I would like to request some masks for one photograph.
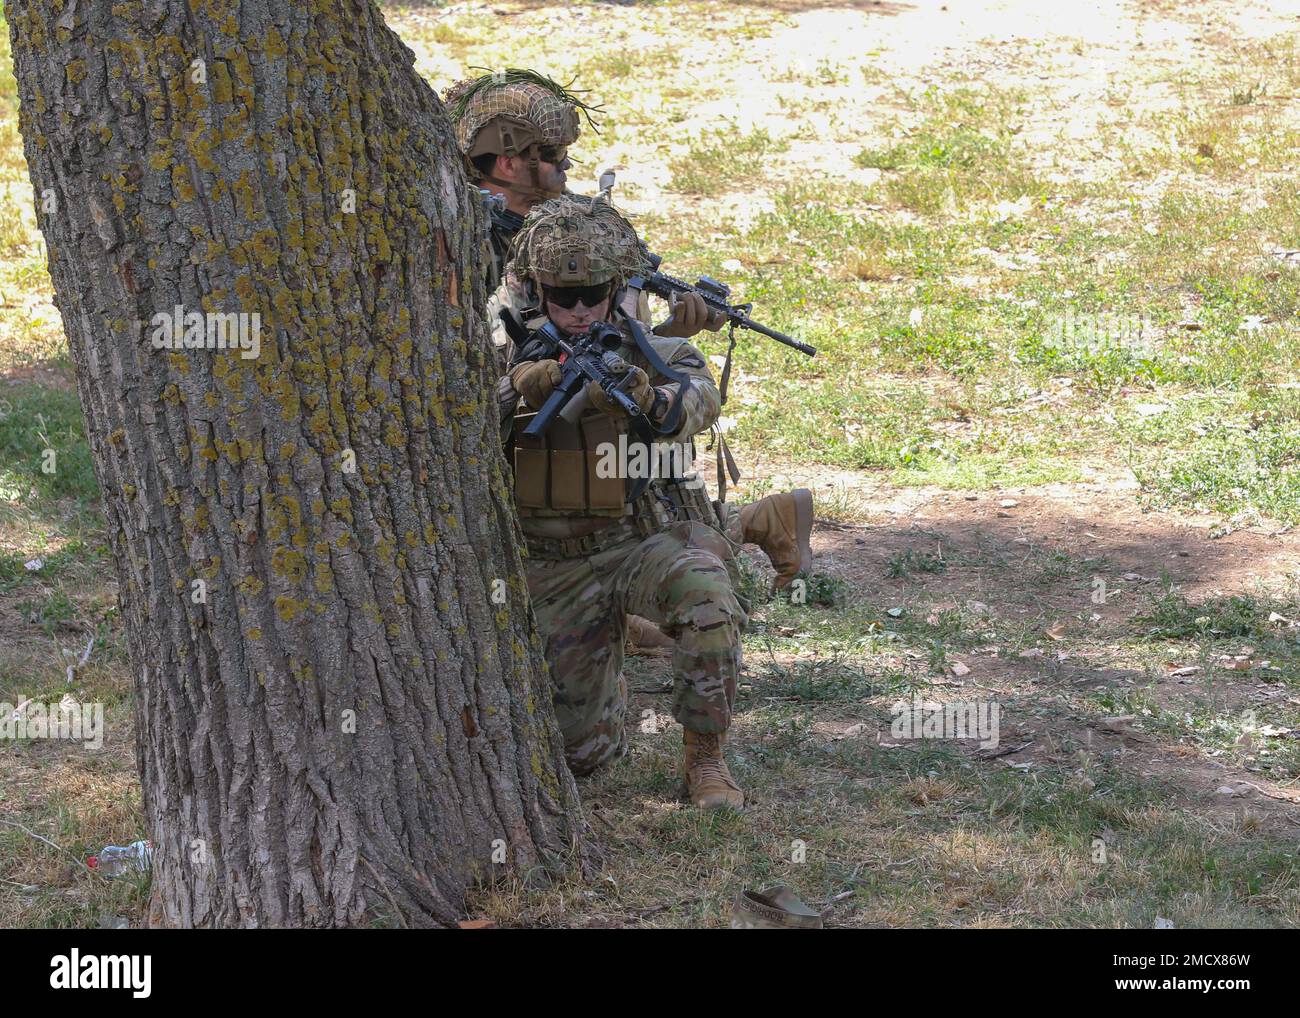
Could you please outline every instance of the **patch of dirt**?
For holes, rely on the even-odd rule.
[[[949,558],[966,556],[1009,565],[1028,558],[1035,550],[1064,552],[1074,559],[1097,561],[1097,572],[1119,591],[1145,588],[1165,577],[1189,597],[1206,597],[1282,586],[1300,573],[1300,533],[1283,526],[1260,525],[1225,533],[1222,518],[1212,514],[1187,515],[1143,508],[1135,496],[1136,483],[1060,484],[968,493],[934,488],[895,488],[846,471],[826,483],[826,471],[819,471],[822,491],[848,490],[868,523],[855,524],[819,519],[812,542],[818,570],[865,586],[870,591],[887,595],[915,583],[940,585],[955,598],[974,596],[984,583],[978,575],[921,575],[898,581],[885,579],[886,562],[907,550],[934,552],[940,543]],[[778,479],[774,490],[800,486],[798,476]],[[1070,594],[1073,607],[1078,610],[1077,593]]]
[[[1238,763],[1208,759],[1194,746],[1166,741],[1138,730],[1121,717],[1087,722],[1075,717],[1002,731],[1002,745],[1025,747],[997,758],[1002,764],[1028,770],[1045,764],[1078,766],[1080,779],[1087,781],[1083,765],[1089,760],[1106,758],[1146,781],[1156,780],[1178,789],[1178,794],[1200,811],[1226,815],[1249,813],[1260,823],[1300,834],[1300,789],[1269,781]]]
[[[773,180],[789,183],[823,180],[867,188],[880,174],[852,163],[865,144],[890,144],[896,118],[908,110],[907,96],[921,93],[937,80],[966,79],[972,86],[1024,91],[1029,98],[1017,141],[1049,177],[1063,181],[1101,178],[1115,171],[1102,129],[1121,125],[1131,143],[1142,144],[1145,119],[1180,105],[1180,80],[1191,69],[1230,70],[1235,49],[1300,27],[1300,19],[1291,0],[1260,0],[1228,7],[1203,0],[1113,0],[1091,5],[1044,4],[1027,0],[922,0],[912,3],[847,0],[828,5],[794,0],[768,0],[759,3],[685,8],[675,16],[678,30],[690,33],[703,18],[719,43],[710,54],[701,49],[660,87],[689,87],[699,97],[664,137],[650,140],[641,125],[655,125],[664,100],[656,88],[643,89],[622,104],[633,132],[624,132],[609,146],[589,135],[580,142],[620,172],[622,206],[637,215],[662,209],[671,178],[670,159],[686,152],[687,143],[721,127],[745,133],[762,129],[787,146],[772,158]],[[541,39],[569,39],[591,30],[617,33],[626,52],[654,53],[662,44],[663,23],[650,12],[626,19],[616,6],[566,9],[505,2],[493,6],[494,16],[513,18],[513,29]],[[673,195],[679,213],[695,209],[735,220],[740,227],[771,206],[772,188],[711,198]],[[440,91],[466,71],[448,48],[423,46],[416,67]],[[483,11],[477,4],[458,4],[438,11],[400,10],[387,15],[399,33],[405,26],[425,32],[453,15]],[[667,141],[668,157],[647,158],[647,144]],[[1164,186],[1158,179],[1144,186],[1143,202],[1154,201]],[[567,81],[565,65],[542,67]]]
[[[973,741],[962,748],[988,766],[1032,767],[1107,757],[1141,778],[1170,781],[1199,811],[1256,818],[1250,822],[1300,831],[1300,787],[1267,779],[1246,767],[1247,746],[1234,758],[1214,759],[1195,747],[1150,734],[1127,722],[1091,717],[1070,706],[1051,707],[1060,695],[1143,688],[1160,706],[1180,710],[1199,706],[1230,713],[1270,704],[1300,704],[1291,686],[1268,681],[1265,673],[1212,669],[1213,675],[1166,676],[1112,665],[1108,638],[1167,583],[1191,599],[1292,590],[1300,569],[1300,533],[1266,525],[1218,536],[1218,517],[1143,510],[1130,483],[1059,485],[973,493],[925,489],[905,490],[859,483],[866,525],[819,521],[813,536],[814,570],[850,582],[855,597],[880,608],[923,600],[926,612],[973,605],[996,621],[1020,620],[1043,629],[1063,618],[1070,638],[1097,631],[1095,648],[1054,653],[1049,645],[1024,658],[1004,648],[984,647],[949,655],[970,670],[959,677],[933,677],[929,700],[995,697],[1005,705],[999,752],[984,754]],[[908,551],[941,555],[952,565],[942,572],[889,577],[888,564]],[[835,740],[862,723],[848,716],[819,722],[812,730],[820,739]],[[853,735],[887,742],[877,719]],[[1092,602],[1095,577],[1107,583],[1106,604]]]

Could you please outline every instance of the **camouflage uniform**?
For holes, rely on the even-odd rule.
[[[735,549],[719,530],[704,493],[687,482],[654,480],[633,503],[611,508],[560,509],[528,504],[520,491],[535,486],[522,478],[528,453],[517,436],[513,447],[521,521],[529,554],[526,570],[532,604],[545,639],[557,713],[571,769],[582,775],[625,752],[628,693],[622,673],[627,613],[637,613],[657,623],[678,640],[673,657],[673,717],[694,733],[723,733],[729,727],[740,667],[740,632],[746,618],[729,573]],[[546,266],[568,256],[574,242],[583,244],[592,281],[614,278],[616,287],[643,266],[644,251],[629,224],[605,202],[566,197],[535,207],[516,241],[515,273],[538,287],[548,279]],[[688,378],[675,434],[656,437],[656,444],[684,442],[712,425],[720,411],[720,397],[702,354],[686,340],[658,337],[643,330],[643,340],[673,372]],[[661,395],[673,400],[680,385],[656,369],[634,340],[634,325],[624,316],[615,317],[624,341],[619,353],[628,364],[642,368]],[[535,360],[533,343],[521,347],[511,369]],[[508,374],[501,383],[505,401],[519,402]],[[589,408],[581,420],[596,425],[606,415]]]
[[[672,658],[674,682],[672,716],[684,726],[700,732],[721,733],[729,728],[741,663],[739,635],[747,616],[734,592],[729,567],[733,547],[714,527],[690,520],[666,524],[667,529],[647,536],[635,526],[621,521],[602,533],[598,551],[562,559],[561,542],[540,536],[525,522],[530,557],[526,563],[529,590],[540,631],[545,634],[555,710],[565,741],[570,768],[580,776],[627,752],[626,721],[628,690],[622,673],[628,613],[637,614],[654,622],[676,641]]]

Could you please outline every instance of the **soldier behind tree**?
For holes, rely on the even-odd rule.
[[[574,92],[536,71],[512,68],[459,82],[448,90],[444,98],[453,121],[468,176],[477,186],[499,197],[500,203],[491,210],[486,278],[493,342],[504,367],[513,343],[501,311],[521,325],[522,287],[505,272],[510,246],[527,213],[540,202],[566,193],[567,173],[572,165],[568,152],[580,134],[580,113],[592,128],[600,107],[589,106]],[[706,328],[717,330],[723,323],[696,294],[688,294],[671,308],[671,316],[653,329],[661,335],[687,338]],[[645,322],[650,322],[647,296],[629,292],[628,306]]]

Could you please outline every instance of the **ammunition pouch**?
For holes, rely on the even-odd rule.
[[[546,510],[585,516],[624,516],[627,497],[626,480],[620,476],[601,477],[599,469],[602,445],[618,450],[620,434],[626,432],[626,422],[606,414],[585,414],[575,425],[558,418],[543,436],[526,436],[522,432],[535,414],[525,413],[516,416],[513,440],[514,482],[516,501],[521,517],[531,515],[531,510]]]
[[[657,481],[646,494],[657,496],[657,501],[672,513],[674,523],[687,520],[702,523],[719,530],[718,517],[706,490],[701,481],[676,478]]]

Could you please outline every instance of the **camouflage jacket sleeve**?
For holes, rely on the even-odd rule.
[[[511,278],[507,277],[489,297],[487,304],[487,316],[490,324],[492,341],[497,358],[498,372],[504,374],[514,353],[513,343],[501,317],[503,311],[511,316],[522,325],[522,310],[527,299],[520,289],[512,284]]]
[[[523,328],[523,310],[527,300],[521,288],[512,284],[512,277],[508,275],[489,299],[487,309],[496,361],[498,376],[498,394],[502,421],[514,414],[520,397],[510,380],[508,369],[515,352],[514,342],[506,328],[501,316],[503,312],[509,315]]]
[[[658,356],[676,372],[688,376],[692,381],[682,403],[681,425],[676,433],[670,436],[662,436],[662,441],[683,442],[693,436],[709,429],[717,420],[721,411],[721,398],[704,356],[695,346],[683,339],[665,338],[650,333],[648,338]],[[670,401],[676,398],[679,385],[654,371],[644,362],[644,358],[638,357],[638,363],[648,371],[652,385],[666,394]]]

